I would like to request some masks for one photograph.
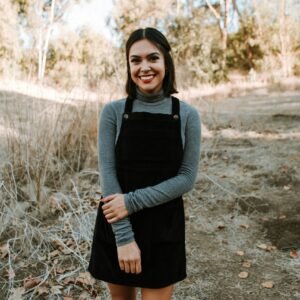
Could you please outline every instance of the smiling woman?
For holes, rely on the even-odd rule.
[[[136,300],[136,287],[140,287],[143,300],[157,299],[170,300],[173,292],[173,284],[186,278],[185,235],[185,221],[182,195],[193,187],[197,175],[200,140],[200,120],[196,109],[171,95],[177,92],[176,87],[174,66],[169,43],[162,33],[152,27],[133,31],[126,44],[127,78],[126,86],[127,98],[112,102],[104,107],[100,116],[99,137],[99,151],[101,184],[104,197],[99,205],[94,234],[89,270],[93,277],[107,282],[113,300],[117,299]]]

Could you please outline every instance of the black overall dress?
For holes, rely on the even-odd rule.
[[[94,234],[90,263],[88,269],[92,276],[107,282],[130,286],[152,288],[160,288],[182,280],[186,277],[185,232],[184,210],[182,196],[152,208],[146,208],[130,216],[130,220],[134,233],[135,239],[141,251],[142,272],[138,274],[129,274],[122,271],[119,266],[115,241],[111,226],[106,220],[99,204]],[[172,115],[165,114],[142,112],[132,112],[133,99],[127,98],[120,132],[115,149],[117,178],[124,193],[154,185],[177,175],[180,166],[183,158],[183,149],[181,136],[180,113],[180,107],[178,98],[172,97]]]

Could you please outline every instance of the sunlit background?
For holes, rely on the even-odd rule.
[[[6,1],[2,0],[0,11],[1,18],[0,27],[1,48],[0,57],[0,75],[4,78],[43,83],[45,85],[71,90],[76,87],[95,91],[100,82],[108,81],[115,86],[123,84],[125,71],[124,42],[132,31],[140,27],[152,26],[161,30],[167,37],[171,43],[176,64],[178,84],[183,87],[196,87],[202,84],[214,84],[245,81],[271,82],[300,75],[299,50],[300,4],[298,0],[257,1],[233,0],[166,0],[162,1],[154,0],[79,0],[14,0]]]

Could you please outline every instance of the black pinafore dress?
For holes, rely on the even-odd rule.
[[[117,248],[111,226],[106,220],[102,211],[101,205],[99,205],[94,234],[91,257],[88,269],[92,276],[107,282],[123,285],[150,288],[160,288],[177,282],[186,278],[185,231],[184,209],[182,196],[152,208],[147,208],[131,215],[130,220],[134,233],[135,239],[141,251],[142,272],[138,274],[128,274],[120,269],[117,256]],[[181,136],[180,113],[180,106],[178,98],[172,97],[172,114],[166,114],[142,112],[132,112],[133,99],[127,98],[120,132],[115,149],[117,178],[124,194],[141,188],[155,185],[177,175],[183,158],[183,149]]]

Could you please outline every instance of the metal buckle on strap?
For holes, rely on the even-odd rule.
[[[130,118],[129,117],[129,114],[125,113],[124,115],[123,113],[123,118],[126,119]]]
[[[176,114],[174,114],[173,117],[176,121],[177,120],[179,119],[179,116]]]

